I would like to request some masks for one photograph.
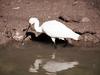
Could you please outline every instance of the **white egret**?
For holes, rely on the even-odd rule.
[[[45,33],[49,36],[50,36],[55,46],[55,38],[61,39],[64,40],[71,38],[70,39],[79,40],[80,35],[76,33],[62,23],[58,21],[54,20],[47,21],[42,24],[40,27],[38,18],[34,17],[31,17],[29,20],[29,24],[34,27],[35,31],[38,33]],[[70,43],[69,39],[68,41]],[[36,35],[38,35],[37,33]]]

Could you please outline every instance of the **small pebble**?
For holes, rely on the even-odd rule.
[[[21,8],[19,7],[15,7],[11,9],[17,10]]]
[[[83,17],[81,21],[82,22],[89,22],[91,20],[87,17]]]

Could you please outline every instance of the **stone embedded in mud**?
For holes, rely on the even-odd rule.
[[[81,20],[81,22],[89,22],[91,20],[87,17],[83,17]]]
[[[79,41],[72,41],[74,46],[83,47],[97,47],[100,43],[100,39],[97,33],[98,32],[89,31],[85,31],[87,32],[82,32],[81,35],[81,37]]]
[[[20,7],[13,7],[12,9],[16,10],[20,9]]]
[[[77,46],[82,47],[80,46],[85,47],[96,47],[97,45],[97,43],[98,45],[100,41],[99,36],[98,38],[96,34],[91,35],[93,34],[87,33],[82,35],[81,34],[82,38],[80,41],[76,42],[74,42],[74,45]]]
[[[85,42],[91,42],[95,43],[99,42],[99,38],[97,37],[95,36],[97,35],[93,35],[88,33],[86,34],[84,34],[83,37]]]
[[[24,37],[21,32],[16,31],[15,33],[16,34],[12,36],[14,40],[19,41],[21,41],[23,38]]]
[[[75,0],[72,5],[74,6],[78,4],[79,2],[76,0]]]

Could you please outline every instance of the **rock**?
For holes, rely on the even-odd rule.
[[[59,16],[58,18],[63,21],[68,22],[74,22],[79,23],[80,20],[78,19],[73,18],[69,16]]]
[[[21,32],[16,31],[14,35],[12,36],[14,40],[19,41],[21,41],[23,38],[24,37]]]
[[[91,42],[95,43],[99,42],[99,38],[96,37],[96,35],[93,35],[88,33],[83,35],[82,35],[84,39],[85,42]]]
[[[13,7],[12,9],[16,10],[20,9],[20,7]]]
[[[91,20],[87,17],[83,17],[81,20],[81,22],[89,22]]]
[[[75,0],[72,5],[74,6],[78,4],[79,2],[76,0]]]
[[[84,40],[80,40],[77,45],[77,46],[88,47],[93,47],[97,46],[97,45],[100,41],[98,37],[96,35],[92,35],[92,34],[87,33],[82,35],[83,39]]]

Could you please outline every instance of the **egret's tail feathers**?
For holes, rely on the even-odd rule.
[[[80,35],[76,33],[73,35],[72,34],[72,39],[77,40],[79,40]]]

